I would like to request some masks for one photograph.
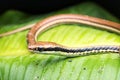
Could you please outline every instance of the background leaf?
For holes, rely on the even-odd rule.
[[[120,70],[119,66],[120,62],[119,55],[110,53],[105,54],[101,54],[86,56],[77,57],[73,58],[68,58],[60,56],[47,55],[37,54],[30,53],[27,48],[26,37],[28,30],[27,30],[8,36],[7,36],[0,38],[0,76],[1,80],[89,80],[119,80]],[[120,35],[103,30],[97,29],[90,26],[73,24],[74,25],[59,25],[44,32],[39,36],[38,40],[51,41],[59,43],[68,46],[72,46],[76,47],[81,46],[90,45],[107,44],[120,45]],[[35,23],[36,22],[48,16],[50,16],[56,14],[69,13],[84,14],[96,17],[98,17],[106,19],[117,22],[120,22],[119,20],[98,6],[93,3],[85,3],[68,8],[65,9],[60,11],[51,13],[46,15],[42,15],[34,16],[26,14],[16,11],[9,11],[2,15],[0,21],[4,21],[1,23],[0,29],[0,33],[3,33],[23,26],[27,24]]]

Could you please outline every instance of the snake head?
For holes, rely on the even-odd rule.
[[[46,49],[42,47],[37,45],[30,45],[32,46],[28,46],[28,49],[32,52],[42,52]]]

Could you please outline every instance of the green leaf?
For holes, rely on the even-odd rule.
[[[30,53],[27,48],[26,37],[28,30],[24,31],[18,33],[0,38],[0,80],[119,80],[120,70],[119,64],[120,59],[118,54],[111,53],[101,54],[92,55],[86,56],[82,56],[73,58],[69,58],[61,56],[46,55]],[[51,41],[68,46],[78,47],[78,46],[106,44],[120,45],[120,35],[103,30],[98,29],[91,26],[72,24],[74,25],[59,25],[44,32],[40,35],[39,36],[38,40],[47,41]],[[23,25],[34,23],[48,16],[50,16],[56,14],[69,13],[84,14],[92,16],[106,19],[117,22],[120,22],[119,20],[95,4],[91,3],[87,2],[89,3],[85,3],[68,8],[55,12],[46,15],[42,15],[34,16],[26,14],[16,11],[9,11],[2,15],[0,21],[2,21],[1,25],[0,26],[0,33],[2,33],[13,30],[20,27],[25,26]]]

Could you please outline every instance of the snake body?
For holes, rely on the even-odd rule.
[[[82,24],[89,25],[99,28],[108,30],[114,32],[118,34],[120,34],[120,24],[113,22],[101,19],[88,16],[84,15],[70,14],[60,14],[62,15],[58,15],[47,18],[42,21],[39,22],[33,27],[32,28],[29,32],[27,36],[28,46],[29,50],[35,52],[46,54],[46,53],[49,54],[59,55],[70,56],[74,56],[85,55],[91,53],[107,52],[120,53],[120,46],[118,45],[102,45],[94,46],[78,47],[77,48],[65,46],[54,42],[45,42],[41,41],[37,42],[37,36],[44,31],[59,24],[72,24],[70,23],[75,24],[73,23]]]
[[[94,46],[78,47],[77,48],[71,47],[66,46],[53,42],[37,41],[37,36],[44,31],[59,24],[73,24],[77,23],[78,24],[82,24],[89,25],[94,27],[103,29],[120,34],[120,24],[118,23],[117,23],[110,21],[98,18],[92,17],[86,15],[74,14],[59,14],[61,15],[57,15],[49,17],[35,24],[29,25],[25,27],[15,30],[14,31],[3,34],[0,34],[0,38],[1,37],[21,31],[26,29],[31,28],[31,29],[28,33],[27,37],[28,49],[33,52],[36,52],[46,54],[62,55],[67,56],[74,56],[85,55],[93,53],[107,52],[120,53],[120,45],[102,45]]]

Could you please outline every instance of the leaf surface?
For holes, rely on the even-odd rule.
[[[120,79],[119,74],[120,76],[120,59],[118,54],[111,53],[101,54],[92,55],[86,56],[82,56],[73,58],[69,58],[61,56],[46,55],[40,54],[34,54],[29,52],[27,48],[26,37],[28,30],[20,32],[19,32],[15,34],[7,36],[0,38],[0,79],[3,80],[118,80]],[[39,36],[38,41],[51,41],[68,46],[78,47],[78,46],[99,45],[103,44],[120,45],[120,35],[103,30],[95,28],[91,26],[72,24],[74,25],[68,25],[62,24],[64,25],[59,25],[44,32],[40,35]],[[9,11],[2,15],[0,21],[3,21],[0,26],[0,33],[2,33],[16,29],[25,25],[37,22],[42,19],[49,16],[57,14],[68,13],[84,14],[92,16],[106,19],[117,22],[120,22],[119,20],[95,4],[91,3],[87,2],[89,3],[85,3],[68,8],[55,12],[46,15],[42,15],[34,16],[30,15],[19,12],[13,11]],[[11,20],[10,22],[8,21]]]

